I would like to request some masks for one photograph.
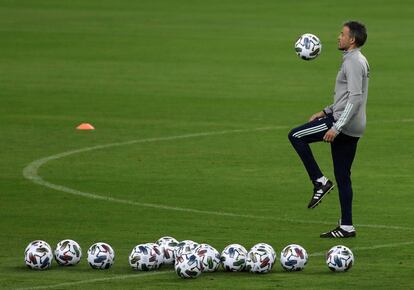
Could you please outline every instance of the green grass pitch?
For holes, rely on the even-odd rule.
[[[413,95],[414,5],[412,1],[265,1],[189,1],[174,0],[102,1],[22,1],[0,0],[0,288],[107,289],[274,289],[414,289],[414,191],[413,174],[414,138]],[[360,142],[353,170],[354,216],[358,237],[350,240],[321,240],[318,234],[334,227],[340,214],[336,189],[314,211],[306,208],[312,189],[302,164],[288,142],[287,133],[330,102],[341,55],[335,46],[342,22],[350,19],[362,20],[368,26],[368,41],[363,50],[371,65],[367,132]],[[219,272],[203,275],[193,280],[181,280],[168,266],[156,272],[140,273],[129,269],[128,256],[135,244],[153,241],[165,235],[212,244],[220,251],[229,243],[239,243],[248,248],[258,242],[268,242],[279,252],[286,244],[299,243],[311,254],[307,268],[301,273],[285,273],[277,262],[271,273],[264,275]],[[85,257],[77,267],[68,268],[58,267],[55,262],[49,271],[32,271],[24,266],[23,251],[30,241],[43,238],[53,246],[65,237],[79,241]],[[355,251],[355,265],[350,272],[339,274],[329,272],[322,253],[337,244],[343,244]],[[85,259],[88,247],[96,241],[107,241],[116,251],[116,264],[108,271],[91,270]],[[324,45],[319,59],[309,62],[300,60],[294,53],[293,42],[305,31],[318,35]],[[333,178],[329,144],[318,143],[312,147],[326,175]],[[96,131],[80,132],[74,128],[83,122],[91,122]]]

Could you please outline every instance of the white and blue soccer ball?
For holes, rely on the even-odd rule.
[[[221,262],[224,270],[229,271],[235,272],[238,271],[243,271],[246,265],[247,251],[242,245],[238,244],[230,244],[222,251],[221,256]]]
[[[203,273],[204,272],[215,272],[219,268],[221,259],[220,253],[213,247],[207,244],[206,244],[201,243],[195,250],[196,255],[198,258],[200,263],[200,267]]]
[[[147,271],[158,269],[163,263],[163,255],[161,247],[155,243],[146,243],[144,244],[140,244],[135,247],[132,251],[129,257],[129,264],[134,270]]]
[[[180,242],[179,242],[176,247],[174,253],[175,257],[185,254],[189,254],[194,253],[195,249],[200,245],[198,243],[191,240],[184,240]]]
[[[274,263],[276,260],[276,254],[272,246],[268,244],[264,243],[260,243],[253,246],[250,250],[247,255],[246,264],[246,270],[255,273],[266,273],[270,271],[273,267]]]
[[[308,255],[306,251],[302,246],[295,244],[291,244],[287,246],[281,251],[280,258],[280,262],[282,267],[287,271],[300,271],[304,269],[308,261]]]
[[[169,236],[165,236],[163,237],[162,237],[156,241],[156,244],[159,245],[163,254],[163,263],[166,264],[174,264],[175,260],[175,254],[174,256],[175,249],[178,245],[178,241],[174,238]]]
[[[199,259],[195,252],[191,252],[193,253],[183,254],[176,256],[175,261],[174,268],[177,275],[182,278],[197,278],[202,272]]]
[[[64,266],[72,266],[78,264],[80,261],[82,256],[82,252],[81,248],[77,242],[73,240],[68,239],[64,239],[66,240],[63,240],[58,243],[54,252],[55,259],[58,264]]]
[[[343,272],[347,271],[352,268],[352,267],[354,263],[354,256],[352,252],[348,247],[342,245],[338,245],[333,247],[327,252],[326,257],[326,263],[330,270],[334,271],[335,272]]]
[[[312,60],[319,56],[321,52],[322,48],[322,44],[319,38],[313,34],[307,33],[305,33],[299,37],[295,44],[295,50],[297,54],[301,59],[306,60]]]
[[[53,258],[53,254],[52,250],[50,246],[47,242],[40,240],[36,240],[29,243],[25,250],[24,255],[25,263],[29,268],[37,270],[44,270],[50,268]]]
[[[109,269],[113,265],[115,258],[115,253],[111,246],[109,244],[101,242],[99,242],[94,244],[89,248],[87,252],[88,256],[87,259],[90,266],[94,269]]]

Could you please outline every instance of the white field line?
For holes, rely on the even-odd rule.
[[[112,277],[91,279],[83,280],[72,282],[66,282],[57,284],[41,286],[30,287],[24,288],[17,288],[17,290],[31,290],[46,289],[50,289],[70,287],[76,286],[84,284],[104,282],[115,280],[122,280],[139,278],[157,275],[166,274],[171,274],[173,271],[165,271],[161,272],[153,272],[140,274],[136,274],[120,275]],[[353,247],[352,251],[356,252],[362,250],[374,250],[384,248],[390,248],[402,246],[410,245],[414,244],[413,240],[412,242],[407,242],[387,244],[378,245],[363,247]],[[311,257],[325,256],[326,252],[316,252],[308,255]]]
[[[170,274],[173,272],[169,271],[163,271],[161,272],[151,272],[139,274],[117,275],[117,276],[102,278],[97,278],[77,281],[71,282],[67,282],[50,285],[38,286],[23,288],[18,288],[15,290],[27,290],[48,289],[52,289],[70,287],[86,284],[100,282],[105,282],[113,280],[122,280],[152,276],[164,274]]]
[[[92,199],[136,206],[153,208],[163,210],[169,210],[202,214],[233,217],[275,220],[285,222],[309,224],[321,224],[332,225],[331,222],[312,220],[300,220],[281,217],[275,217],[251,215],[247,214],[200,210],[189,208],[184,208],[158,204],[144,203],[105,196],[94,193],[85,192],[49,182],[43,179],[38,173],[40,167],[51,161],[63,158],[72,155],[97,150],[128,145],[184,139],[208,136],[221,135],[235,133],[239,133],[285,129],[289,127],[285,126],[275,126],[273,127],[268,127],[249,129],[228,130],[222,131],[198,133],[165,137],[141,139],[123,142],[119,142],[81,148],[76,150],[72,150],[49,156],[36,160],[27,165],[23,170],[23,176],[27,179],[39,185],[63,192]],[[414,228],[389,225],[383,225],[357,224],[356,227],[362,227],[383,229],[406,230],[413,231]]]
[[[407,241],[409,242],[394,243],[378,245],[369,246],[361,247],[354,247],[350,250],[354,251],[367,250],[372,250],[384,248],[391,248],[395,247],[411,245],[414,244],[414,241]],[[316,252],[308,255],[311,257],[316,256],[325,256],[326,254],[326,252]],[[338,240],[338,244],[339,244],[344,240]]]

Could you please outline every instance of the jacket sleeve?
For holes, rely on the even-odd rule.
[[[341,132],[343,127],[345,126],[358,110],[359,107],[362,102],[362,85],[363,79],[364,69],[362,65],[357,59],[352,59],[344,62],[344,72],[347,80],[348,98],[345,108],[338,120],[334,124],[332,128],[337,133]]]
[[[323,111],[326,115],[328,114],[332,114],[333,112],[333,104],[332,104],[328,106],[323,109]]]

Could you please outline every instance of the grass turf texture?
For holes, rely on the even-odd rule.
[[[408,1],[156,1],[0,1],[1,66],[0,149],[0,288],[11,288],[43,286],[89,288],[224,288],[267,289],[275,287],[317,289],[406,289],[414,287],[413,269],[414,211],[412,172],[414,151],[412,110],[413,24],[414,5]],[[368,109],[368,130],[360,142],[353,170],[354,198],[354,218],[359,236],[351,240],[320,240],[318,234],[335,226],[339,214],[337,189],[314,210],[305,209],[312,189],[302,165],[287,140],[288,129],[306,121],[308,116],[329,103],[341,55],[335,48],[342,21],[358,18],[367,24],[369,35],[364,52],[372,65]],[[221,251],[227,244],[238,242],[248,248],[258,242],[269,242],[279,252],[288,243],[300,243],[310,253],[324,252],[337,243],[353,248],[356,259],[355,267],[347,274],[333,274],[326,267],[323,256],[312,256],[303,273],[285,273],[277,263],[270,274],[224,273],[205,274],[192,281],[181,280],[168,268],[149,274],[133,273],[128,266],[127,257],[136,244],[155,240],[163,235],[209,243]],[[36,159],[79,148],[124,141],[228,130],[274,127],[273,130],[244,132],[126,145],[76,154],[48,162],[38,172],[48,182],[78,190],[130,201],[201,210],[260,216],[265,218],[234,217],[160,209],[88,199],[36,185],[22,177],[23,168]],[[63,238],[75,239],[83,248],[84,258],[78,266],[71,268],[54,267],[44,272],[29,271],[23,264],[23,249],[33,239],[44,239],[54,247]],[[93,271],[86,263],[86,249],[96,241],[108,241],[116,251],[116,264],[108,271]],[[298,59],[293,50],[293,42],[305,31],[318,35],[324,44],[322,54],[316,61],[306,62]],[[329,146],[321,143],[312,147],[326,175],[333,177]],[[93,132],[76,132],[73,127],[84,121],[90,122],[98,129]],[[369,225],[398,226],[406,229],[388,229]],[[366,248],[400,243],[408,244],[372,249]]]

